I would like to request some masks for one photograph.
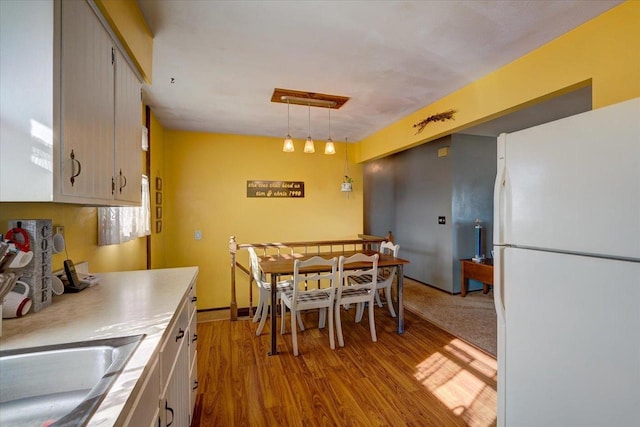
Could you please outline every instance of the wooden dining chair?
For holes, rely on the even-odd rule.
[[[328,260],[318,256],[315,256],[305,261],[295,260],[294,264],[293,289],[283,292],[281,296],[281,310],[283,314],[288,306],[291,312],[291,330],[294,355],[298,356],[297,327],[297,320],[301,311],[316,309],[320,309],[320,317],[319,328],[324,327],[324,318],[329,317],[329,330],[330,348],[335,350],[334,329],[332,312],[336,291],[336,285],[338,277],[337,270],[337,261],[335,257]],[[317,287],[307,287],[307,281],[317,281]],[[281,334],[285,334],[285,323],[283,318],[281,325]],[[330,270],[325,272],[314,272],[313,269]],[[304,269],[308,269],[304,274],[300,271]]]
[[[385,298],[391,316],[396,318],[392,296],[392,288],[393,282],[397,274],[397,266],[391,267],[392,268],[387,267],[378,269],[376,290],[375,297],[378,306],[382,308],[383,307],[378,290],[384,290]],[[386,241],[381,243],[379,250],[380,253],[390,255],[396,258],[398,257],[399,249],[399,245],[388,241]],[[371,278],[366,275],[349,278],[353,282],[366,282],[371,281]]]
[[[271,283],[263,279],[260,270],[258,257],[253,247],[249,247],[248,250],[250,258],[251,270],[253,279],[256,283],[259,290],[258,298],[258,302],[253,320],[254,323],[260,321],[260,323],[256,331],[256,335],[260,335],[264,327],[269,310],[271,298]],[[283,292],[289,290],[293,289],[293,280],[285,280],[277,282],[277,300],[279,300]],[[285,316],[283,312],[281,316]]]
[[[338,270],[339,274],[335,305],[335,320],[338,343],[342,348],[344,345],[344,340],[342,331],[341,314],[342,306],[355,303],[357,308],[356,313],[356,323],[360,322],[362,318],[365,305],[368,305],[368,313],[371,338],[373,342],[377,341],[374,316],[374,301],[376,292],[378,263],[379,255],[377,254],[370,256],[360,253],[354,255],[346,258],[342,255],[339,259],[339,266]],[[345,266],[353,263],[361,263],[365,266],[356,270],[346,269]],[[367,280],[354,281],[350,279],[357,277],[361,278],[367,276],[370,278]]]

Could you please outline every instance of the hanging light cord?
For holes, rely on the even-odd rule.
[[[348,177],[348,139],[349,138],[345,137],[345,162],[344,173],[345,177]]]
[[[309,102],[308,107],[308,118],[309,134],[309,138],[311,138],[310,125],[310,110],[311,106]]]

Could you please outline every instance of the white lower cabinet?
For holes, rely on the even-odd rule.
[[[151,363],[152,367],[134,404],[134,408],[131,412],[125,424],[129,426],[152,427],[158,426],[158,422],[160,413],[160,408],[158,404],[158,397],[160,393],[160,379],[158,358],[154,357]]]
[[[190,300],[191,314],[188,331],[189,333],[189,339],[188,343],[189,349],[189,385],[190,389],[189,404],[189,413],[193,414],[197,397],[198,391],[197,364],[197,313],[195,309],[196,304],[195,289],[195,284],[192,289]]]
[[[189,302],[185,298],[177,315],[176,320],[160,352],[161,374],[160,426],[167,427],[188,427],[190,419],[189,402],[189,369],[188,326]]]
[[[182,301],[160,346],[160,351],[150,363],[152,367],[141,390],[136,398],[133,408],[130,412],[125,425],[133,427],[145,426],[172,427],[189,427],[191,423],[197,390],[197,378],[196,325],[197,319],[195,289],[194,282],[189,291]]]

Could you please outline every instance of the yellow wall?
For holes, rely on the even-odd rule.
[[[322,154],[320,149],[314,154],[302,154],[303,141],[294,141],[298,149],[295,153],[283,153],[281,138],[212,134],[165,130],[165,218],[165,253],[168,266],[198,265],[200,269],[198,284],[198,308],[228,307],[230,300],[230,263],[228,244],[230,236],[236,236],[238,243],[354,238],[363,230],[362,170],[359,165],[349,164],[349,171],[356,181],[349,199],[340,190],[344,168],[344,144],[336,143],[337,154],[330,156]],[[246,197],[246,180],[301,181],[305,182],[305,197],[298,199],[262,199]],[[248,281],[245,273],[238,273],[238,307],[248,307]],[[194,240],[195,229],[202,231],[202,240]],[[246,267],[246,251],[242,251],[241,260]]]
[[[404,118],[358,143],[357,161],[361,162],[385,156],[438,138],[505,114],[581,86],[592,84],[593,109],[640,96],[640,1],[629,1],[618,6],[553,41],[486,76]],[[457,110],[454,120],[428,124],[421,134],[416,135],[413,125],[434,114],[443,112],[451,109]]]
[[[132,60],[133,60],[145,81],[150,84],[152,81],[152,63],[153,37],[135,0],[95,0],[98,7],[124,46]]]

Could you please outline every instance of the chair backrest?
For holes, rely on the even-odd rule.
[[[253,278],[256,282],[258,286],[262,286],[263,281],[260,272],[259,264],[259,260],[254,248],[249,246],[248,250],[250,259],[250,265]]]
[[[293,277],[294,285],[294,300],[297,300],[299,294],[303,292],[309,294],[316,292],[326,292],[330,290],[332,297],[334,293],[338,276],[337,271],[337,258],[326,259],[319,256],[314,256],[306,260],[294,260],[294,273]],[[307,289],[307,281],[317,281],[318,284],[315,288]],[[323,271],[317,272],[318,269]]]
[[[356,277],[367,276],[367,280],[358,280],[349,286],[350,289],[368,289],[375,290],[377,282],[377,272],[379,255],[375,254],[371,256],[366,255],[362,253],[358,253],[349,257],[340,256],[339,262],[338,297],[340,298],[343,290],[349,283],[349,277]],[[347,265],[356,263],[358,264],[358,269],[352,269]]]
[[[392,255],[397,258],[399,250],[399,245],[397,244],[393,244],[393,243],[389,241],[385,241],[380,244],[379,252],[386,254]]]

